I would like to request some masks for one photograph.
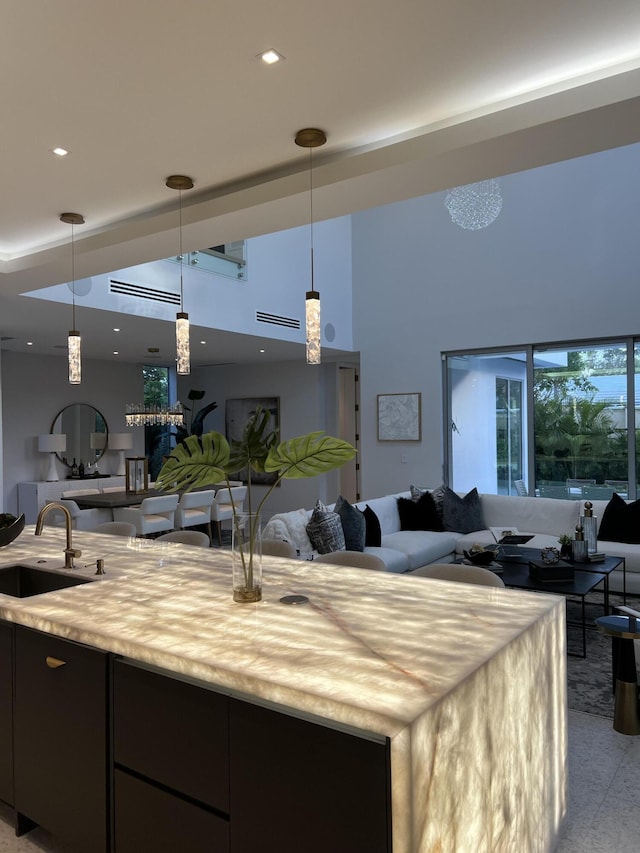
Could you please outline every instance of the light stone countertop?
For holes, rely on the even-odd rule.
[[[238,693],[390,738],[393,853],[516,850],[544,853],[553,848],[566,807],[566,647],[564,599],[560,597],[270,557],[263,557],[263,602],[241,605],[232,601],[231,552],[80,532],[74,532],[74,546],[83,549],[73,575],[91,577],[95,582],[23,599],[0,594],[0,618],[119,654]],[[34,537],[32,525],[13,543],[0,550],[0,567],[20,563],[48,568],[63,566],[64,530],[48,527],[42,537]],[[308,595],[309,603],[291,607],[278,599],[293,593]],[[107,575],[95,578],[95,560],[104,557]]]

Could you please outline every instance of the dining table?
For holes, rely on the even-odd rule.
[[[125,490],[84,495],[78,495],[72,498],[80,509],[95,508],[107,508],[111,509],[120,507],[135,506],[141,503],[145,498],[166,495],[172,493],[162,490],[150,489],[145,491],[134,493]],[[190,491],[205,491],[212,490],[217,491],[222,488],[226,488],[226,483],[217,483],[212,485],[194,488]],[[182,495],[185,490],[178,490],[177,494]]]

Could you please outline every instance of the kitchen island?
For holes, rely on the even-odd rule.
[[[263,600],[255,605],[232,602],[230,552],[77,532],[73,544],[83,550],[73,574],[90,578],[95,582],[23,600],[0,594],[0,619],[94,648],[250,702],[386,745],[389,762],[389,837],[380,848],[399,853],[430,851],[552,851],[566,807],[566,666],[564,603],[562,598],[312,563],[265,557]],[[48,567],[61,567],[65,532],[49,527],[40,539],[28,527],[15,542],[0,551],[0,567],[21,562]],[[294,594],[307,595],[309,603],[293,606],[280,603],[281,597]],[[94,577],[96,559],[105,559],[106,575]],[[332,850],[342,849],[338,838]]]

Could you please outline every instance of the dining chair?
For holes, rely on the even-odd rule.
[[[79,496],[99,494],[100,490],[97,488],[86,488],[84,489],[75,489],[62,491],[62,498],[68,498],[73,499],[74,496]]]
[[[221,527],[222,521],[233,519],[234,507],[237,512],[243,511],[244,502],[246,498],[247,490],[247,486],[241,486],[228,488],[225,486],[216,492],[211,508],[211,520],[216,522],[218,544],[222,545],[222,529]]]
[[[386,567],[384,561],[376,555],[371,553],[348,550],[337,551],[317,556],[314,562],[346,566],[348,567],[363,568],[381,571],[385,571]]]
[[[113,516],[115,521],[126,521],[131,523],[135,526],[138,536],[146,536],[150,534],[172,530],[175,525],[175,512],[179,498],[178,494],[172,495],[156,496],[143,499],[139,506],[125,507],[117,507],[113,509]]]
[[[411,576],[417,576],[465,583],[504,588],[504,583],[498,575],[490,570],[477,566],[450,563],[446,564],[433,564],[422,567],[412,572]]]
[[[121,521],[110,521],[99,524],[95,527],[92,532],[130,537],[136,537],[136,528],[132,523]]]
[[[206,524],[211,545],[212,539],[211,521],[212,505],[216,494],[215,490],[203,490],[199,491],[186,492],[180,497],[175,514],[175,527],[181,529]]]
[[[65,498],[55,502],[67,508],[71,514],[72,528],[76,530],[93,530],[98,524],[112,520],[112,514],[110,509],[104,508],[97,508],[81,509],[75,501]],[[53,510],[49,513],[48,518],[54,526],[64,526],[65,520],[63,513],[59,511]]]
[[[160,535],[154,539],[155,542],[170,542],[189,545],[199,547],[210,547],[211,542],[209,536],[203,532],[192,530],[176,530]]]
[[[262,539],[262,554],[269,556],[287,557],[295,560],[298,556],[296,548],[289,542],[284,540],[268,539]]]

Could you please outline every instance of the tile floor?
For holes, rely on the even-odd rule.
[[[640,737],[624,736],[613,731],[610,719],[571,710],[569,714],[569,804],[561,839],[555,853],[635,853],[638,849],[638,811],[640,807]],[[91,851],[71,851],[58,843],[40,828],[21,838],[16,838],[9,822],[10,814],[8,809],[0,806],[0,853],[91,853]],[[509,853],[529,853],[526,851],[509,851]]]

